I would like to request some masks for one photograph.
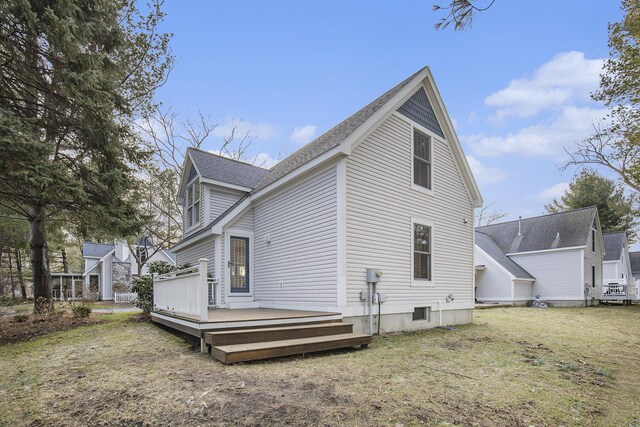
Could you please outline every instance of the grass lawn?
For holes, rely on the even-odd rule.
[[[105,425],[355,425],[440,425],[521,426],[567,425],[640,426],[640,306],[567,309],[500,308],[475,311],[474,324],[453,331],[437,330],[376,338],[369,349],[227,366],[213,361],[176,336],[148,323],[136,322],[131,314],[102,315],[107,322],[51,334],[33,341],[0,346],[0,425]]]
[[[115,309],[134,308],[133,304],[123,303],[115,303],[112,301],[77,301],[73,302],[61,301],[55,301],[54,306],[55,310],[68,311],[70,310],[73,304],[78,305],[85,305],[90,307],[93,309],[103,309],[108,310]],[[24,303],[16,304],[14,305],[0,306],[0,315],[3,314],[7,315],[12,314],[31,314],[34,309],[34,302],[26,302]]]

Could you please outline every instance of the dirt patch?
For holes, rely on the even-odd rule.
[[[32,340],[51,333],[70,329],[81,326],[99,323],[101,322],[99,317],[78,318],[66,313],[55,313],[49,316],[20,315],[7,317],[0,320],[0,345],[2,345]]]

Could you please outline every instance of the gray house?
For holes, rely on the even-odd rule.
[[[581,306],[590,305],[602,299],[602,275],[605,250],[597,208],[590,207],[571,211],[494,224],[476,228],[476,299],[480,302],[526,305],[537,295],[551,305],[560,306]]]
[[[102,300],[110,300],[114,299],[114,291],[119,287],[125,289],[129,288],[132,276],[148,274],[148,262],[165,261],[175,266],[175,255],[171,250],[163,249],[155,252],[149,238],[140,238],[131,247],[124,240],[119,240],[112,244],[84,242],[82,252],[84,263],[84,272],[82,276],[84,280],[84,289],[93,294],[98,294]],[[135,251],[138,258],[146,259],[147,263],[142,267],[142,271],[138,271],[138,264],[131,250]]]
[[[381,331],[404,331],[446,324],[470,323],[474,304],[473,221],[475,208],[483,201],[429,68],[425,67],[270,169],[264,169],[191,148],[187,152],[178,196],[185,210],[184,238],[174,247],[178,264],[205,262],[210,285],[208,303],[209,317],[186,295],[165,284],[173,280],[185,289],[190,285],[184,277],[167,278],[154,289],[157,309],[152,319],[194,334],[212,328],[212,318],[240,309],[293,310],[329,314],[354,325],[356,331],[366,331],[368,304],[368,266],[382,274],[375,290],[375,315]],[[200,322],[187,320],[199,315]]]

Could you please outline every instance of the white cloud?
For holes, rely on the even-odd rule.
[[[245,120],[233,119],[227,119],[212,131],[212,135],[221,138],[229,137],[235,128],[236,139],[242,139],[247,133],[250,135],[255,137],[260,140],[271,140],[278,136],[279,132],[275,126],[267,123],[253,123]]]
[[[493,157],[509,153],[532,155],[541,155],[558,157],[564,155],[563,147],[570,147],[575,143],[589,136],[593,131],[592,124],[601,120],[606,114],[607,110],[585,107],[565,106],[553,122],[526,127],[505,136],[492,136],[484,134],[477,134],[469,136],[463,138],[477,156]]]
[[[576,100],[589,100],[590,93],[598,87],[600,75],[604,61],[603,59],[586,59],[583,52],[572,51],[558,54],[549,62],[536,69],[532,77],[512,80],[507,87],[492,94],[485,99],[485,105],[498,108],[496,118],[500,119],[508,116],[529,117],[536,115],[542,110],[550,107],[561,106]]]
[[[305,144],[309,142],[315,138],[315,133],[317,129],[317,125],[306,125],[301,127],[295,127],[293,131],[290,136],[290,139],[295,143],[299,145]]]
[[[560,198],[566,191],[569,187],[569,182],[560,182],[538,193],[536,196],[537,199],[544,202],[548,202],[554,199]]]
[[[278,160],[273,158],[270,154],[266,153],[260,153],[254,157],[250,162],[256,166],[258,166],[264,168],[270,168],[274,166],[274,165],[278,163]]]
[[[481,185],[496,183],[503,181],[507,178],[507,174],[497,167],[488,167],[481,163],[479,160],[472,156],[466,156],[467,160],[475,178],[478,184]]]

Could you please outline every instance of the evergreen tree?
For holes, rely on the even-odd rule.
[[[544,207],[548,213],[552,213],[593,206],[597,206],[603,231],[605,232],[626,231],[629,239],[633,242],[637,240],[638,210],[633,196],[626,195],[623,187],[612,180],[602,176],[592,169],[584,169],[576,176],[563,196],[559,200],[555,199]]]
[[[138,202],[132,195],[136,185],[132,170],[146,160],[149,154],[141,149],[133,127],[134,119],[151,107],[154,90],[163,83],[172,61],[168,48],[169,35],[160,33],[156,27],[163,16],[159,2],[153,2],[143,13],[132,0],[4,0],[0,6],[0,204],[29,221],[31,262],[37,311],[49,311],[52,307],[48,262],[46,224],[53,217],[62,217],[119,235],[133,235],[140,227],[137,211]]]

